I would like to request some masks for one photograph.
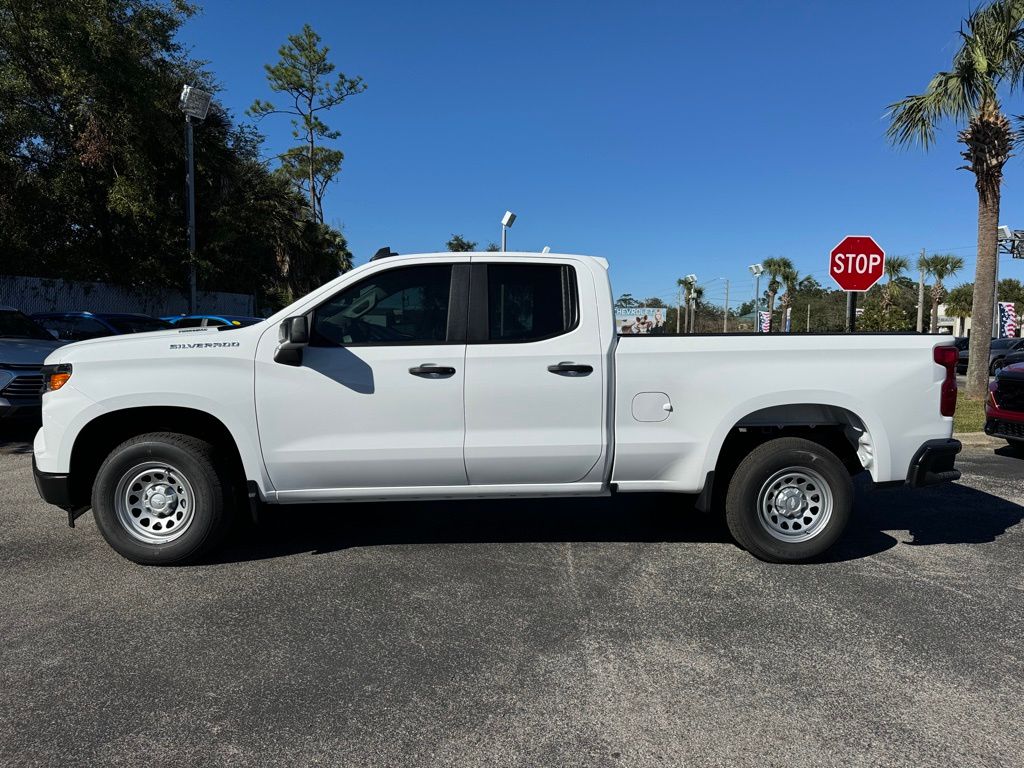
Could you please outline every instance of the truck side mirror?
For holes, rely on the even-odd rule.
[[[275,352],[274,359],[278,363],[295,366],[302,365],[302,350],[309,344],[309,320],[307,316],[294,316],[286,319],[280,324],[278,334],[279,345]]]

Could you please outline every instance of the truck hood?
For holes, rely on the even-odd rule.
[[[67,344],[65,341],[55,340],[20,339],[0,338],[0,367],[7,365],[42,365],[44,361],[54,350]]]
[[[50,364],[78,361],[84,359],[102,359],[113,360],[133,357],[150,352],[158,346],[161,350],[168,350],[171,344],[187,344],[252,340],[254,331],[256,338],[266,328],[261,324],[221,331],[215,328],[185,328],[108,336],[71,343],[54,352],[46,361]]]

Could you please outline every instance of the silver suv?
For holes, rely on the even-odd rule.
[[[0,306],[0,419],[17,415],[38,415],[41,402],[42,375],[41,370],[45,358],[55,349],[67,343],[55,339],[51,334],[21,312],[11,307]]]

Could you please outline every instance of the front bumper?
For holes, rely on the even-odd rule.
[[[47,473],[39,470],[33,457],[33,478],[39,494],[44,501],[62,509],[66,512],[69,527],[75,528],[75,520],[86,512],[90,508],[88,504],[75,504],[72,497],[70,475],[61,473]]]
[[[985,433],[993,437],[1001,438],[1009,440],[1024,441],[1024,420],[1014,419],[1008,419],[996,417],[989,417],[986,422],[984,429]]]
[[[42,499],[48,503],[59,507],[65,510],[70,510],[75,507],[72,502],[70,476],[66,474],[41,472],[36,465],[34,456],[32,463],[34,481],[38,492]]]
[[[984,428],[985,433],[993,437],[1001,438],[1009,440],[1024,440],[1024,411],[1004,408],[997,404],[994,393],[990,390],[986,405],[986,422]]]
[[[911,462],[907,477],[906,484],[912,487],[923,487],[958,480],[961,475],[960,471],[954,468],[955,458],[962,448],[960,441],[951,438],[926,441],[915,454]]]
[[[37,397],[0,396],[0,419],[11,418],[18,418],[27,417],[31,419],[39,419],[41,414],[41,399]]]

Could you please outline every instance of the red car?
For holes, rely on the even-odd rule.
[[[1024,362],[1003,367],[990,384],[988,397],[986,403],[986,419],[985,432],[992,436],[1004,438],[1013,446],[1024,449]]]

